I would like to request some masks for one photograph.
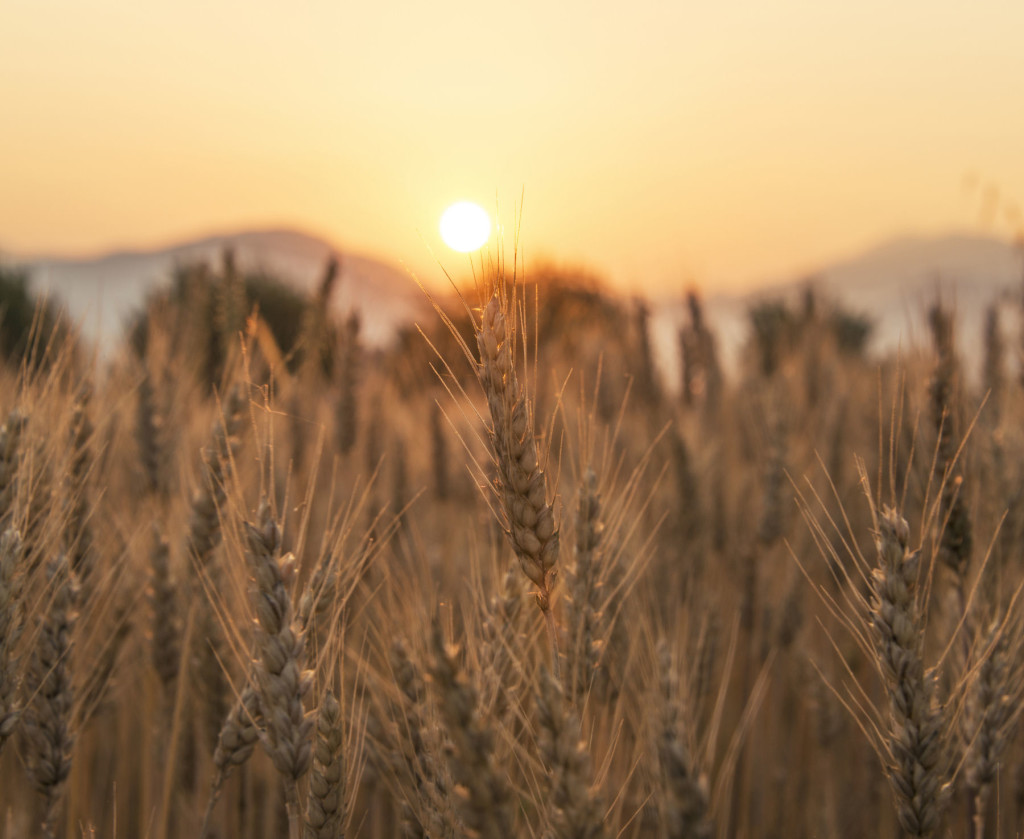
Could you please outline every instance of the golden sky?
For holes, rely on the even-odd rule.
[[[447,204],[466,198],[498,211],[509,230],[522,195],[521,243],[528,262],[544,259],[587,265],[632,290],[675,288],[692,279],[711,289],[784,278],[895,235],[979,229],[979,191],[964,188],[968,174],[1024,203],[1024,2],[741,0],[732,3],[577,0],[354,2],[338,0],[0,0],[0,247],[9,252],[80,254],[167,244],[200,234],[264,226],[292,226],[325,236],[345,249],[399,260],[430,282],[441,276],[433,254],[458,273],[467,261],[441,244],[436,223]],[[1008,221],[990,229],[1009,236]]]

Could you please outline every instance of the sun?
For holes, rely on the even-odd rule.
[[[455,251],[466,253],[479,249],[489,238],[491,227],[491,221],[486,211],[477,204],[467,201],[460,201],[448,207],[443,214],[440,221],[440,234],[445,243]]]

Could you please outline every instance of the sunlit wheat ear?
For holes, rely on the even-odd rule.
[[[70,771],[73,740],[71,730],[73,697],[70,655],[72,642],[71,635],[75,622],[76,585],[67,557],[62,554],[46,569],[52,591],[33,649],[25,679],[25,695],[30,698],[25,709],[22,730],[25,737],[28,771],[33,782],[44,798],[43,834],[49,838],[57,835],[57,816],[65,782]]]
[[[316,732],[304,834],[304,839],[338,839],[343,836],[345,817],[345,778],[344,727],[341,708],[332,692],[327,690],[321,700],[316,719]]]
[[[883,744],[889,778],[901,827],[912,837],[931,836],[938,828],[948,789],[948,767],[950,758],[942,709],[936,698],[936,676],[933,670],[926,670],[922,658],[924,621],[917,591],[920,553],[908,551],[909,526],[895,510],[885,509],[878,518],[876,540],[879,564],[872,576],[873,591],[871,621],[878,667],[889,695],[889,725]]]
[[[299,822],[297,784],[308,770],[312,759],[312,744],[310,738],[315,720],[304,711],[303,700],[312,685],[313,673],[304,670],[304,636],[294,619],[294,610],[287,582],[295,573],[295,558],[290,554],[281,556],[281,532],[273,517],[268,503],[263,501],[255,524],[247,523],[245,529],[248,559],[255,580],[254,603],[257,620],[256,645],[257,649],[256,680],[263,715],[266,721],[265,745],[272,762],[284,780],[292,839],[297,838]]]
[[[16,729],[21,713],[17,698],[18,676],[17,646],[24,627],[24,605],[22,599],[24,584],[24,575],[20,567],[24,553],[23,543],[17,530],[8,527],[0,537],[0,754],[7,740]]]
[[[659,667],[661,672],[660,689],[660,710],[657,734],[657,748],[663,786],[662,809],[666,835],[672,839],[708,839],[714,834],[709,817],[709,793],[707,777],[700,772],[695,763],[684,727],[678,672],[667,644],[662,640],[657,649]]]
[[[567,701],[558,682],[545,670],[540,677],[541,682],[536,705],[536,716],[539,727],[540,748],[550,779],[549,808],[555,837],[594,839],[607,836],[603,823],[603,808],[595,792],[591,787],[591,770],[590,757],[581,738],[579,718]]]
[[[528,402],[516,374],[513,353],[514,325],[508,324],[499,296],[495,293],[484,309],[477,333],[480,361],[477,372],[487,398],[491,422],[489,434],[498,472],[498,491],[505,527],[524,574],[537,588],[537,602],[542,612],[548,615],[551,607],[551,594],[557,572],[559,537],[551,505],[547,503],[545,475],[541,467]],[[553,627],[551,637],[554,645]]]
[[[506,772],[494,764],[494,732],[480,716],[476,692],[444,643],[439,626],[435,626],[433,632],[433,663],[431,672],[443,721],[452,746],[449,758],[453,776],[458,786],[455,793],[460,797],[463,820],[471,835],[487,839],[500,839],[515,835],[513,801]]]

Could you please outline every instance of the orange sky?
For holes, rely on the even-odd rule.
[[[1024,203],[1024,4],[1013,2],[744,0],[727,4],[677,2],[423,2],[352,3],[341,0],[0,0],[0,248],[17,253],[96,253],[112,247],[161,245],[203,233],[271,225],[296,226],[330,238],[344,248],[402,261],[430,282],[441,275],[429,251],[458,272],[467,259],[444,248],[435,230],[444,207],[464,197],[501,211],[507,226],[524,193],[521,240],[527,257],[587,264],[627,289],[673,288],[690,278],[711,289],[785,277],[895,235],[979,228],[979,196],[963,187],[968,172]],[[1005,220],[991,230],[1009,236]]]

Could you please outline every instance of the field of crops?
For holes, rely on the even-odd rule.
[[[982,372],[961,369],[952,307],[931,309],[932,343],[886,359],[866,354],[866,326],[809,293],[799,305],[760,305],[738,370],[721,370],[714,332],[694,295],[680,330],[681,382],[665,382],[652,358],[647,309],[585,282],[534,281],[506,264],[489,270],[386,352],[362,346],[358,314],[336,323],[328,314],[334,271],[282,327],[227,259],[223,267],[185,271],[134,325],[117,353],[101,362],[45,318],[0,346],[0,837],[306,837],[782,837],[1018,836],[1024,827],[1024,749],[1016,732],[1024,680],[1020,588],[1024,580],[1024,392],[995,308],[987,329]]]

